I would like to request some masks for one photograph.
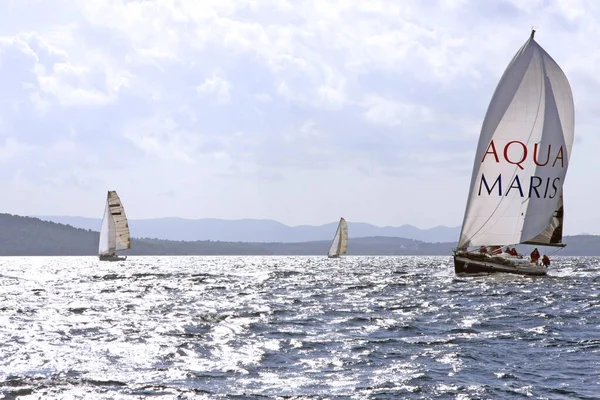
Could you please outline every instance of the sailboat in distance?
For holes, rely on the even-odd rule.
[[[105,209],[100,233],[99,246],[99,259],[103,261],[122,261],[126,260],[127,256],[119,257],[117,254],[118,251],[131,248],[130,233],[126,216],[123,205],[116,191],[108,191]]]
[[[348,242],[348,227],[346,222],[344,218],[342,217],[339,222],[337,230],[329,250],[328,255],[329,258],[338,258],[342,255],[346,253]]]
[[[455,273],[460,274],[501,272],[528,275],[546,275],[550,261],[545,254],[541,262],[537,246],[565,246],[562,241],[563,215],[563,185],[570,159],[574,135],[574,102],[568,79],[558,65],[534,39],[535,29],[516,54],[506,69],[493,95],[483,122],[476,152],[468,198],[458,245],[454,252]],[[514,246],[521,244],[536,246],[531,255],[519,255]]]

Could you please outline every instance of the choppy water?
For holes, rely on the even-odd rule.
[[[124,263],[100,262],[94,257],[35,257],[27,258],[0,258],[0,393],[4,398],[43,399],[110,399],[315,398],[389,399],[404,398],[492,399],[537,398],[560,399],[600,399],[600,258],[556,258],[547,277],[496,276],[463,278],[454,276],[450,257],[348,257],[337,261],[321,257],[131,257]]]

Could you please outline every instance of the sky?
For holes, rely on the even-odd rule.
[[[202,218],[267,218],[291,225],[316,225],[337,221],[341,215],[350,221],[396,226],[410,224],[421,228],[461,225],[479,132],[490,98],[506,66],[536,26],[536,41],[557,61],[569,79],[575,100],[575,142],[565,183],[565,234],[600,233],[599,186],[600,116],[600,3],[596,0],[371,0],[0,0],[0,178],[2,182],[0,213],[102,217],[107,190],[117,190],[130,219],[165,217]]]

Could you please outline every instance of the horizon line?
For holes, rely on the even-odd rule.
[[[133,218],[128,217],[128,221],[142,221],[168,219],[177,219],[190,221],[211,220],[226,221],[230,222],[247,220],[254,221],[268,221],[277,223],[289,228],[310,227],[322,227],[326,225],[335,224],[339,221],[338,220],[318,225],[300,224],[302,225],[289,225],[271,218],[249,218],[251,217],[231,219],[227,218],[209,217],[195,218],[171,216],[169,217]],[[382,226],[367,222],[350,221],[345,217],[344,217],[348,223],[355,224],[364,224],[383,229],[388,228],[394,228],[411,227],[423,231],[431,230],[439,228],[448,229],[460,229],[461,225],[453,226],[439,225],[429,228],[423,228],[410,224],[396,225],[398,226],[388,225]],[[2,214],[29,217],[41,219],[48,218],[76,218],[101,220],[101,217],[91,217],[67,215],[29,215],[13,214],[6,212],[0,212],[0,216]],[[599,236],[600,232],[598,233],[578,232],[580,233],[571,233],[565,234],[562,236]]]
[[[336,220],[318,225],[303,224],[297,225],[289,225],[271,218],[255,218],[251,217],[239,218],[202,217],[198,218],[171,216],[165,217],[135,218],[127,216],[128,221],[160,220],[161,219],[178,219],[191,221],[210,220],[215,220],[232,222],[237,221],[267,221],[274,222],[292,228],[309,226],[310,227],[319,227],[331,224],[335,224],[340,221]],[[370,225],[379,228],[393,228],[410,227],[422,230],[429,230],[438,228],[455,229],[460,229],[460,225],[455,226],[437,225],[430,228],[421,228],[412,224],[392,225],[378,225],[368,222],[352,221],[344,217],[348,223]],[[34,215],[30,215],[8,214],[13,215],[32,217],[41,219],[44,218],[72,218],[95,219],[101,220],[101,217],[90,217],[75,215],[42,215],[38,214]]]

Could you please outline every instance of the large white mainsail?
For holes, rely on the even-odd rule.
[[[572,92],[566,76],[557,64],[535,40],[533,30],[530,38],[516,54],[505,71],[494,93],[483,123],[476,153],[468,198],[458,246],[462,250],[470,246],[528,243],[544,245],[559,244],[562,238],[562,220],[563,216],[562,189],[568,166],[574,137],[574,106]]]
[[[106,205],[100,233],[99,248],[99,256],[107,256],[116,255],[117,251],[131,248],[130,237],[130,233],[124,208],[116,191],[108,191]]]
[[[329,250],[328,255],[330,258],[334,258],[346,253],[348,242],[348,227],[346,222],[344,218],[342,217],[339,222],[337,230]]]

